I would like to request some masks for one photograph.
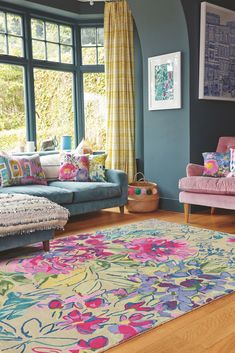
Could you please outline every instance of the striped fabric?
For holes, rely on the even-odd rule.
[[[67,222],[69,214],[68,210],[61,206],[43,197],[39,197],[22,194],[0,194],[0,238],[12,234],[23,234],[41,230],[58,229],[62,229]]]
[[[134,56],[133,33],[133,20],[131,12],[126,1],[121,1],[105,3],[104,25],[105,45],[105,61],[106,83],[107,113],[108,120],[107,133],[107,149],[108,157],[106,163],[106,168],[119,169],[124,170],[128,175],[129,182],[133,180],[136,168],[135,161],[135,125],[134,102]]]

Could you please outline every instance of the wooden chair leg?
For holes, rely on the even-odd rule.
[[[122,214],[124,214],[124,205],[119,207],[121,215]]]
[[[215,207],[211,207],[211,215],[214,215],[215,213],[216,208]]]
[[[43,241],[43,249],[45,252],[49,252],[50,250],[50,244],[49,240],[45,240],[47,241]]]
[[[184,204],[184,210],[185,222],[188,223],[189,219],[189,215],[190,205],[185,203]]]

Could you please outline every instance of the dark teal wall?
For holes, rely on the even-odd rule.
[[[185,167],[189,160],[189,54],[187,29],[182,6],[180,0],[128,0],[133,13],[139,36],[142,50],[143,86],[143,124],[144,146],[144,169],[145,175],[148,179],[158,183],[160,190],[162,207],[166,209],[179,209],[178,196],[178,182],[179,178],[185,175]],[[148,111],[148,57],[174,52],[177,51],[182,51],[182,92],[183,108],[175,110],[155,111]]]
[[[188,27],[190,47],[190,103],[191,107],[190,122],[190,161],[195,162],[202,163],[202,151],[215,151],[219,136],[235,136],[235,102],[198,100],[198,84],[199,62],[200,25],[200,0],[181,0],[184,9]],[[208,2],[221,6],[235,10],[235,4],[234,0],[211,0]]]

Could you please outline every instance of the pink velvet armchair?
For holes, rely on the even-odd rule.
[[[190,205],[197,205],[206,206],[211,208],[211,214],[215,213],[215,208],[219,208],[235,210],[235,177],[221,177],[219,178],[203,176],[204,167],[196,164],[188,164],[186,169],[187,177],[180,179],[179,184],[180,193],[179,196],[179,201],[184,204],[185,220],[188,224]],[[235,148],[235,137],[220,137],[216,151],[222,153],[228,151],[230,147]]]

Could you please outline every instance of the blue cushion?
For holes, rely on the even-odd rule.
[[[72,203],[73,195],[72,191],[67,189],[52,187],[53,186],[37,185],[27,185],[25,186],[16,186],[0,188],[0,193],[16,193],[27,194],[35,196],[44,197],[48,198],[50,200],[59,204],[67,204]]]
[[[53,181],[49,183],[50,187],[53,186],[59,188],[64,188],[74,193],[73,202],[77,203],[80,202],[92,201],[108,199],[121,196],[121,190],[120,185],[115,183],[101,182],[86,182],[58,181]]]

